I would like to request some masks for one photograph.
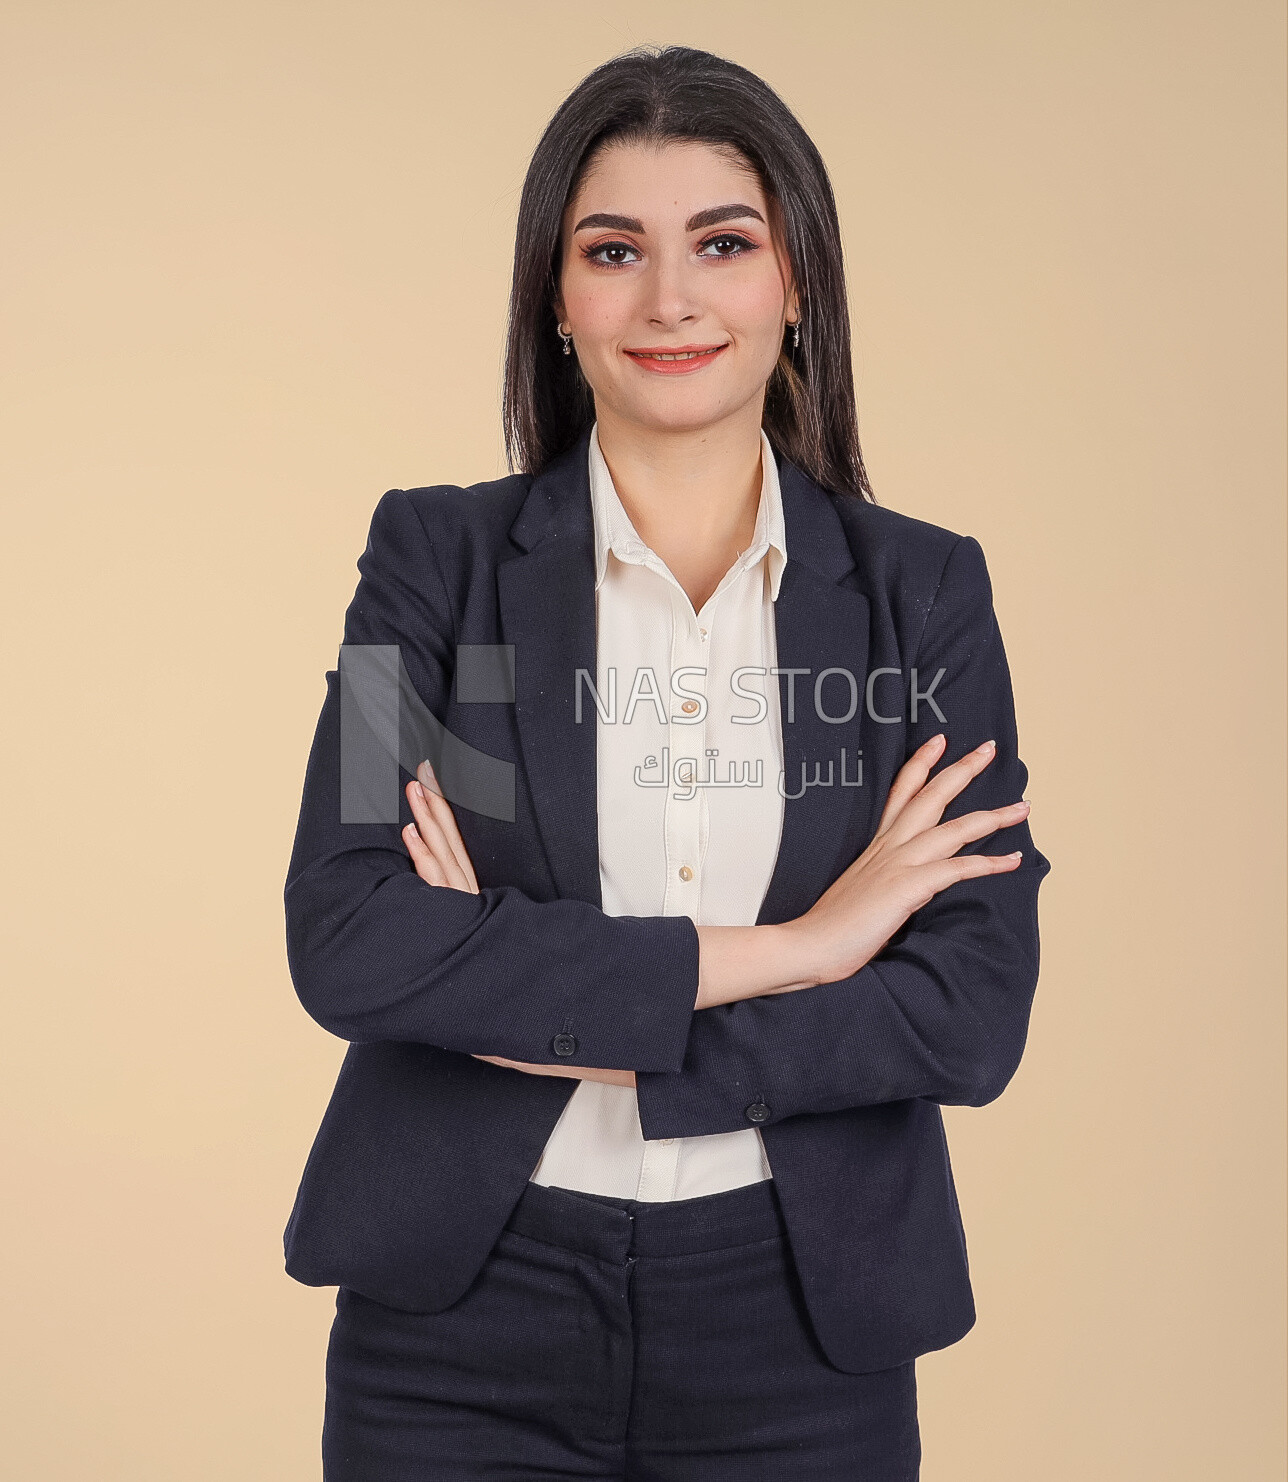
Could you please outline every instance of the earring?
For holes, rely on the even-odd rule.
[[[792,325],[793,331],[793,348],[799,348],[800,340],[800,321],[798,320]]]
[[[557,324],[557,331],[563,342],[563,355],[571,355],[571,342],[572,338],[570,334],[565,334],[562,328],[562,324]]]

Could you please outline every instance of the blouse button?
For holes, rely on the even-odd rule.
[[[693,772],[691,767],[686,766],[681,768],[678,775],[681,782],[688,783],[693,779]]]
[[[662,1144],[668,1146],[672,1145],[676,1139],[669,1137],[661,1140]]]
[[[682,703],[681,708],[684,712],[690,714],[696,711],[699,707],[699,702],[690,698]]]
[[[702,638],[705,639],[708,637],[708,630],[704,627],[700,627],[699,631]]]
[[[679,878],[684,881],[690,881],[693,877],[694,872],[688,865],[682,865],[678,871]]]

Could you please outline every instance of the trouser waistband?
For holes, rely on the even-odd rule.
[[[668,1201],[620,1200],[557,1186],[529,1182],[507,1221],[506,1229],[607,1260],[622,1261],[628,1255],[657,1256],[682,1255],[733,1247],[785,1234],[785,1226],[773,1178],[767,1178],[744,1186],[687,1199]]]

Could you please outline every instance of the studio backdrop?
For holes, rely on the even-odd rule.
[[[727,55],[764,77],[796,111],[830,167],[844,230],[863,454],[880,504],[976,538],[986,553],[1012,674],[1034,835],[1055,866],[1041,897],[1042,967],[1025,1060],[998,1102],[945,1111],[980,1317],[964,1341],[919,1361],[925,1482],[1274,1482],[1282,1476],[1283,1116],[1284,11],[1262,0],[1034,5],[1015,0],[620,7],[367,0],[9,1],[0,13],[3,356],[5,896],[3,1450],[8,1474],[48,1482],[304,1482],[315,1477],[331,1290],[301,1287],[283,1272],[281,1229],[345,1046],[302,1012],[286,968],[281,897],[307,754],[374,507],[385,489],[501,477],[500,377],[518,186],[553,106],[594,66],[637,42],[679,42]]]

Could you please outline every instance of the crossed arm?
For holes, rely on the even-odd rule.
[[[927,781],[946,741],[941,732],[914,753],[895,780],[873,843],[807,915],[781,924],[749,926],[698,925],[699,979],[695,1010],[708,1010],[853,979],[909,916],[913,894],[926,898],[955,881],[1016,869],[1022,855],[949,857],[962,843],[993,832],[1010,818],[1024,819],[1027,803],[973,813],[945,825],[938,821],[947,802],[992,761],[996,749],[990,741]],[[402,833],[417,875],[435,888],[477,893],[479,888],[464,840],[427,760],[405,790],[413,817]],[[533,1073],[570,1076],[638,1087],[636,1071],[526,1062],[476,1052],[475,1057]],[[852,988],[838,1001],[843,1023],[853,1015]],[[779,1027],[791,1027],[792,1016],[779,1012]],[[707,1027],[695,1017],[689,1038]]]

